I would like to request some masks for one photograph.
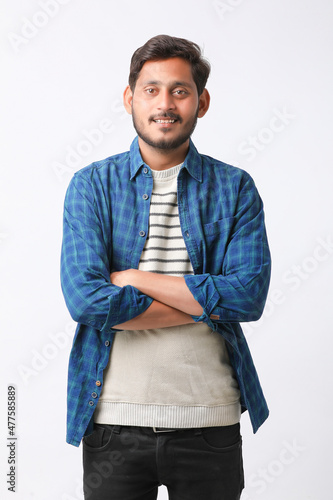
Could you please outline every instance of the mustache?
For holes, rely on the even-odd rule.
[[[150,122],[155,120],[162,119],[167,119],[176,120],[180,122],[180,123],[182,122],[182,118],[178,115],[174,113],[170,112],[166,113],[165,113],[157,115],[151,116],[149,119]]]

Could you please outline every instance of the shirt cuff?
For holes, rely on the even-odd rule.
[[[153,301],[152,297],[147,296],[131,285],[126,286],[121,288],[116,296],[110,296],[110,302],[109,313],[101,331],[110,332],[112,331],[114,326],[130,320],[144,312],[149,307]]]
[[[220,316],[211,312],[214,310],[220,299],[219,294],[215,287],[214,282],[210,274],[193,275],[185,275],[185,282],[195,299],[203,308],[203,312],[201,316],[191,316],[197,322],[204,322],[213,329],[216,330],[216,324],[213,323],[213,320],[219,320]]]

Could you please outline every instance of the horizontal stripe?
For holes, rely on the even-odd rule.
[[[183,247],[172,247],[168,248],[162,247],[147,247],[142,250],[144,251],[154,250],[161,251],[187,251],[186,247],[185,246]]]
[[[161,196],[161,197],[173,195],[171,196],[177,196],[177,192],[160,193],[153,192],[152,191],[152,196]]]
[[[177,203],[167,202],[151,202],[150,205],[165,206],[179,207]]]
[[[179,217],[178,213],[176,214],[160,213],[155,212],[151,212],[150,215],[151,216],[160,216],[173,218],[177,218]]]
[[[180,228],[180,225],[172,225],[174,226],[163,224],[150,224],[149,227],[160,227],[164,228],[175,229]]]

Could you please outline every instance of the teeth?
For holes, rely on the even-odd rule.
[[[176,121],[174,120],[155,120],[156,123],[173,123]]]

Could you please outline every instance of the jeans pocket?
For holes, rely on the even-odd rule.
[[[94,424],[94,429],[92,434],[88,435],[83,438],[83,446],[90,451],[100,451],[108,447],[110,443],[113,436],[113,426],[111,425]]]
[[[211,449],[215,449],[217,451],[230,451],[239,448],[241,443],[240,424],[233,424],[235,425],[225,426],[204,428],[202,432],[202,436],[203,440]]]

